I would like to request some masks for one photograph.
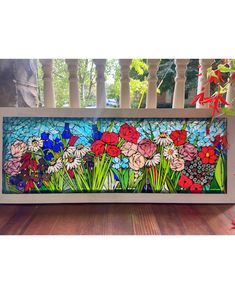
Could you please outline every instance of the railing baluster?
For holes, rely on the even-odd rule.
[[[93,59],[94,64],[95,62],[96,70],[96,96],[97,102],[96,107],[99,108],[105,108],[106,106],[106,99],[105,80],[104,72],[105,72],[106,59]]]
[[[130,84],[130,79],[129,75],[130,69],[131,59],[119,59],[119,63],[121,68],[121,91],[120,104],[120,108],[130,108],[130,87],[129,82]]]
[[[69,87],[70,103],[70,107],[75,108],[80,108],[80,101],[79,92],[78,81],[78,77],[77,73],[78,67],[80,60],[76,59],[66,59],[67,67],[68,65],[69,79]]]
[[[160,59],[148,59],[149,72],[148,81],[148,91],[147,95],[146,108],[156,108],[157,106],[157,94],[156,90],[158,78],[157,77],[157,71],[160,63]]]
[[[197,94],[203,92],[204,92],[206,98],[210,96],[210,86],[207,86],[204,90],[204,87],[207,81],[207,69],[211,66],[214,61],[214,59],[199,59],[199,65],[201,65],[199,72],[201,74],[198,78]],[[200,101],[197,101],[196,106],[196,108],[208,108],[208,104],[203,105],[198,102]]]
[[[45,107],[50,108],[55,108],[56,106],[54,94],[53,83],[52,71],[53,69],[53,59],[40,59],[40,61],[42,65],[43,74],[44,90],[44,103]]]
[[[189,61],[189,59],[175,59],[176,69],[175,85],[174,90],[173,99],[172,108],[184,108],[185,98],[185,84],[186,78],[185,74],[187,65]]]
[[[232,80],[232,72],[230,75],[230,80],[231,80],[229,85],[228,88],[227,94],[226,97],[226,101],[231,104],[233,103],[233,110],[235,107],[234,101],[235,99],[235,80]],[[232,59],[230,62],[230,66],[232,66]]]

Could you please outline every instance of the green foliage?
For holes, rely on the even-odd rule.
[[[54,88],[56,100],[57,107],[61,107],[64,106],[69,105],[69,86],[68,75],[67,66],[64,60],[62,59],[55,59],[54,64],[53,72]]]
[[[215,178],[219,186],[221,191],[224,191],[224,164],[223,160],[222,155],[220,155],[217,162],[215,172]]]

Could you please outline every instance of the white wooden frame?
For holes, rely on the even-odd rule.
[[[141,203],[235,203],[235,179],[233,174],[235,173],[235,154],[234,150],[235,144],[235,117],[228,117],[227,121],[228,139],[230,147],[228,151],[227,166],[227,193],[223,194],[174,194],[152,193],[86,193],[60,194],[56,193],[50,194],[26,194],[22,195],[16,194],[2,194],[2,168],[0,174],[0,203],[16,203],[20,204],[27,203],[86,203],[91,202],[96,203],[100,202],[107,203],[126,203],[130,202]],[[109,117],[126,118],[206,118],[211,117],[211,111],[207,109],[140,109],[79,109],[65,108],[61,109],[49,108],[0,108],[0,150],[2,150],[2,129],[3,117],[9,117],[13,116],[20,117],[89,117],[105,118]],[[0,162],[0,166],[2,167],[2,153],[1,151]]]

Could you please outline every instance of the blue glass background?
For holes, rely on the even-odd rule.
[[[226,119],[217,119],[213,121],[210,128],[210,132],[207,136],[206,127],[210,120],[211,119],[180,119],[140,118],[130,119],[132,118],[99,118],[65,118],[31,117],[3,117],[3,161],[7,160],[10,156],[10,146],[16,139],[27,142],[30,137],[35,136],[39,136],[40,138],[42,132],[46,132],[50,133],[50,138],[54,139],[60,135],[63,132],[65,123],[69,123],[72,134],[80,136],[75,145],[82,144],[90,146],[92,139],[92,125],[100,123],[100,132],[107,131],[109,124],[113,123],[112,131],[118,132],[120,127],[123,123],[127,123],[133,126],[137,125],[137,129],[140,133],[140,140],[147,137],[145,132],[150,133],[150,125],[155,139],[161,132],[165,132],[169,134],[174,130],[180,130],[186,121],[187,124],[186,129],[188,133],[186,140],[193,144],[197,138],[197,147],[213,145],[211,141],[213,141],[215,136],[225,134],[226,130]]]

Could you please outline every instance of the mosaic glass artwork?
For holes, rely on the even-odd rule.
[[[226,119],[216,119],[211,123],[211,119],[192,119],[126,118],[76,118],[18,117],[3,117],[3,193],[43,193],[116,192],[153,193],[226,193],[226,150],[227,146],[226,135]]]

